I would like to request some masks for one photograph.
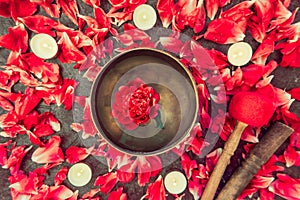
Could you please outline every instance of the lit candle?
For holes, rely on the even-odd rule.
[[[228,56],[228,60],[232,65],[237,66],[241,66],[247,64],[250,60],[252,56],[252,49],[250,45],[248,43],[244,42],[239,42],[230,46],[227,56]]]
[[[146,4],[142,4],[135,9],[133,15],[133,19],[134,23],[137,27],[138,28],[142,30],[146,30],[150,29],[155,25],[157,18],[156,12],[152,6]]]
[[[30,45],[31,49],[35,55],[39,57],[44,59],[48,59],[52,58],[56,55],[58,50],[58,46],[55,39],[49,35],[47,34],[42,33],[40,34],[34,35],[30,41]]]
[[[169,173],[168,173],[165,178],[164,183],[165,187],[169,193],[174,194],[178,194],[182,193],[185,189],[187,185],[187,181],[185,175],[178,171],[174,171]]]
[[[78,163],[74,165],[69,169],[68,175],[68,179],[71,184],[78,187],[86,185],[90,181],[92,176],[92,172],[89,166],[83,163]]]

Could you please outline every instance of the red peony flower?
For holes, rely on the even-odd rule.
[[[112,106],[112,116],[117,119],[118,123],[122,124],[126,128],[129,130],[134,130],[140,125],[147,124],[149,120],[155,118],[158,114],[159,105],[158,104],[160,97],[158,93],[151,87],[144,84],[142,80],[137,78],[129,82],[125,86],[121,86],[115,95],[115,100]]]

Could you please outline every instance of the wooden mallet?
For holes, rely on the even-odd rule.
[[[275,108],[271,100],[265,97],[258,93],[254,92],[240,92],[232,97],[229,107],[229,114],[237,120],[236,127],[229,137],[224,146],[223,152],[222,153],[210,177],[202,195],[201,200],[212,200],[214,197],[219,184],[222,177],[226,168],[230,161],[230,159],[233,155],[239,143],[242,134],[245,128],[249,125],[256,127],[260,127],[268,123],[272,116],[275,110]]]
[[[290,127],[280,122],[275,122],[271,127],[264,135],[260,142],[252,149],[247,157],[240,167],[234,173],[218,195],[217,200],[234,200],[238,198],[238,197],[247,186],[250,182],[254,175],[256,174],[263,164],[265,164],[276,151],[286,140],[293,132],[294,130]]]

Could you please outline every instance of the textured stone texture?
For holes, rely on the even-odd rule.
[[[55,114],[62,124],[62,130],[58,133],[62,138],[62,148],[66,148],[71,145],[82,145],[82,142],[78,135],[71,130],[69,126],[73,120],[72,112],[65,111],[63,107],[52,106],[50,107],[41,104],[38,111],[42,112],[49,111]],[[275,76],[272,82],[276,87],[287,90],[294,87],[300,87],[300,70],[298,69],[282,68],[280,67],[273,72]],[[96,177],[107,172],[107,167],[93,157],[90,157],[84,161],[91,166],[93,170],[93,179],[88,185],[80,188],[76,188],[69,184],[66,180],[64,184],[74,190],[79,189],[79,193],[83,194],[93,187],[93,183]],[[139,187],[137,184],[137,179],[136,177],[132,183],[124,185],[124,190],[127,194],[129,200],[136,200],[145,194],[147,187]],[[7,178],[9,174],[8,170],[0,169],[0,199],[11,199]],[[239,164],[241,159],[242,149],[239,148],[231,163],[232,163],[225,172],[223,184],[225,180],[227,180],[235,169]],[[33,150],[28,154],[24,159],[21,169],[28,172],[39,166],[31,162],[31,154]],[[0,35],[7,34],[7,28],[15,24],[13,20],[0,17]],[[73,65],[60,64],[62,71],[63,77],[75,78],[76,71],[72,68]],[[214,48],[223,52],[226,53],[229,45],[219,45],[208,41],[200,40],[203,46],[209,48]],[[81,14],[92,16],[93,14],[91,7],[87,6],[80,0],[78,0]],[[178,160],[171,165],[163,169],[161,174],[164,176],[168,172],[176,169],[181,170],[180,160],[179,162]],[[5,65],[7,56],[8,56],[10,52],[0,47],[0,65]],[[300,178],[300,167],[292,167],[286,170],[293,177]],[[52,184],[54,176],[60,167],[56,167],[50,171],[49,176],[47,176],[46,184]],[[17,144],[30,144],[26,135],[16,139]],[[300,102],[295,102],[290,109],[300,115]],[[64,24],[75,28],[73,24],[62,14],[60,21]],[[259,45],[248,36],[244,39],[251,44],[255,48]],[[101,7],[108,12],[109,8],[107,1],[101,1]],[[293,10],[298,6],[298,1],[292,0],[291,9]],[[280,54],[272,54],[271,59],[280,60]],[[192,37],[192,30],[185,30],[184,33]],[[151,0],[147,2],[155,7],[157,1]],[[184,199],[192,199],[192,197],[187,191]],[[300,12],[297,13],[296,21],[300,21]],[[278,153],[282,153],[286,143],[278,151]],[[158,19],[156,26],[161,28],[161,23]],[[222,146],[222,142],[217,142],[216,147]],[[7,140],[0,137],[0,142]],[[232,0],[232,2],[237,3],[241,1]],[[194,158],[201,162],[202,158]],[[104,199],[107,199],[107,196],[100,196]],[[63,165],[69,166],[69,164],[65,163]],[[51,60],[51,62],[56,62],[55,60]],[[281,199],[279,196],[275,199]],[[18,90],[19,86],[14,89]],[[42,10],[40,14],[44,14]],[[168,199],[172,199],[170,196]]]

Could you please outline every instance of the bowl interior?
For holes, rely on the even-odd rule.
[[[153,49],[135,49],[120,54],[109,61],[101,72],[97,77],[92,87],[91,102],[91,108],[93,120],[100,133],[107,142],[119,150],[126,153],[138,155],[141,154],[147,154],[152,155],[161,153],[170,149],[179,143],[188,133],[194,124],[196,119],[198,110],[197,93],[196,87],[190,74],[180,62],[175,58],[167,53]],[[142,80],[144,84],[153,88],[160,95],[159,106],[159,113],[155,118],[150,120],[147,124],[140,125],[133,130],[129,130],[112,115],[113,109],[118,104],[126,103],[126,98],[123,99],[117,98],[117,93],[131,81],[137,79]]]

